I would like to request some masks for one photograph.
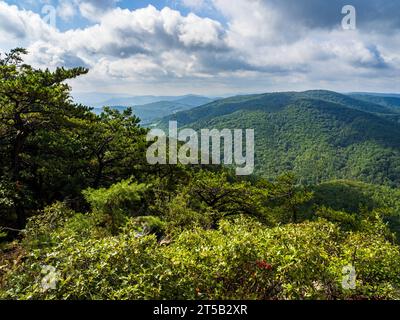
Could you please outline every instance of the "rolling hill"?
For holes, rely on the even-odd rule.
[[[129,101],[134,101],[127,99],[123,105],[116,105],[104,104],[109,105],[114,109],[121,110],[119,111],[125,110],[128,106],[132,106],[135,114],[141,119],[142,125],[148,125],[158,119],[162,118],[180,111],[184,111],[192,108],[212,102],[213,100],[209,98],[200,96],[192,95],[185,95],[187,96],[171,97],[159,97],[167,100],[156,101],[148,103],[141,105],[130,104]],[[94,111],[98,114],[101,112],[102,108],[95,108]]]
[[[389,108],[400,109],[400,96],[383,96],[367,94],[351,94],[350,96],[356,99],[368,102],[385,106]]]
[[[255,129],[256,147],[255,145],[256,173],[269,178],[273,178],[286,171],[293,171],[307,183],[315,183],[335,179],[352,179],[366,182],[396,186],[400,186],[400,125],[387,118],[387,116],[397,116],[396,111],[386,106],[333,92],[319,91],[273,93],[257,95],[239,96],[221,100],[202,106],[166,117],[157,125],[165,129],[169,120],[178,120],[178,125],[196,129],[205,128],[243,128],[251,128]]]

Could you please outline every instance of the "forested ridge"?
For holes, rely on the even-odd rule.
[[[268,179],[275,178],[285,171],[291,171],[301,178],[304,183],[319,183],[332,179],[350,179],[359,180],[369,183],[383,184],[398,187],[400,182],[400,124],[392,120],[400,116],[399,111],[380,105],[354,99],[346,95],[327,91],[318,90],[314,91],[278,93],[248,96],[240,96],[217,101],[188,111],[178,113],[165,118],[159,124],[165,128],[170,120],[176,120],[180,126],[197,129],[204,128],[250,128],[255,130],[255,153],[256,173]]]
[[[164,119],[160,125],[177,118],[179,125],[196,128],[254,128],[256,132],[256,175],[238,178],[229,167],[216,166],[150,165],[146,162],[147,132],[131,109],[120,111],[107,108],[99,115],[73,101],[70,88],[65,81],[88,73],[84,68],[48,70],[39,70],[23,63],[25,49],[16,49],[0,57],[0,299],[400,299],[400,249],[399,245],[400,181],[400,127],[393,119],[397,114],[395,107],[324,91],[312,91],[301,93],[280,93],[234,97],[217,101]],[[343,269],[350,266],[356,271],[355,284],[350,288],[343,285]]]

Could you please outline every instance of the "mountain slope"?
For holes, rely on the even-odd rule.
[[[275,177],[285,171],[295,171],[306,183],[315,183],[332,179],[357,179],[367,182],[400,186],[400,126],[374,113],[357,109],[379,110],[381,106],[368,103],[359,102],[355,99],[331,92],[312,91],[301,93],[278,93],[236,97],[222,100],[165,118],[159,125],[165,128],[167,121],[177,119],[179,125],[196,129],[205,128],[251,128],[255,129],[256,172],[268,178]],[[328,98],[337,101],[331,103]]]
[[[357,99],[351,96],[346,95],[330,91],[320,90],[312,90],[297,94],[300,96],[304,95],[304,98],[309,98],[326,101],[332,102],[344,105],[350,108],[356,109],[361,111],[365,111],[374,113],[385,114],[391,114],[396,112],[387,106],[376,103],[371,100],[363,100]]]
[[[387,119],[395,122],[400,124],[400,95],[393,95],[393,96],[381,94],[350,94],[350,96],[356,99],[372,103],[381,105],[392,110],[392,114],[380,114]]]
[[[390,96],[378,96],[362,94],[351,94],[350,96],[356,99],[366,101],[372,103],[381,105],[390,108],[399,108],[400,110],[400,97]]]
[[[187,95],[175,100],[174,101],[174,102],[190,106],[195,107],[203,105],[211,102],[214,101],[214,100],[207,97],[192,95]]]
[[[164,117],[177,112],[187,110],[193,108],[193,105],[172,101],[160,101],[152,103],[133,107],[134,114],[138,116],[141,120],[142,124],[148,124],[155,120],[155,119]]]
[[[238,96],[220,100],[203,105],[185,112],[179,113],[172,115],[168,118],[164,119],[164,122],[170,120],[176,120],[183,125],[196,121],[203,120],[235,112],[239,110],[260,110],[268,112],[278,111],[283,107],[297,100],[310,98],[340,104],[352,109],[385,115],[391,115],[397,112],[385,106],[352,98],[352,97],[334,92],[321,90],[312,90],[314,91],[296,92],[268,93],[256,95]]]

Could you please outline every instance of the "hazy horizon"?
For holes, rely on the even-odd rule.
[[[149,95],[134,95],[124,94],[102,93],[100,99],[98,96],[99,94],[95,92],[77,93],[73,94],[74,99],[79,103],[86,104],[92,107],[99,108],[103,107],[107,101],[119,99],[138,99],[140,100],[148,98],[148,100],[144,100],[144,102],[137,102],[136,105],[143,105],[169,100],[165,99],[168,98],[172,101],[183,97],[190,96],[204,97],[212,99],[222,99],[237,96],[251,95],[273,93],[296,92],[311,91],[315,90],[334,91],[326,89],[314,88],[300,91],[288,91],[284,90],[278,91],[243,92],[239,92],[235,94],[204,95],[191,93],[187,93],[178,95],[163,96],[147,94]],[[372,92],[363,91],[347,92],[333,91],[343,94],[356,94],[377,95],[400,96],[400,93],[392,92]]]

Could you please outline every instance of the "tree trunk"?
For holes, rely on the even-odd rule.
[[[14,200],[15,202],[15,212],[17,216],[17,228],[21,230],[25,228],[27,220],[26,212],[24,207],[20,200],[18,199],[19,200]]]
[[[103,160],[98,159],[99,163],[95,179],[93,186],[94,189],[96,189],[100,186],[101,180],[103,175],[104,165],[102,161]]]
[[[14,198],[14,209],[17,216],[17,223],[19,229],[24,229],[26,222],[26,212],[23,203],[24,194],[21,191],[22,186],[21,177],[21,159],[20,155],[22,151],[26,135],[23,130],[23,122],[19,114],[15,114],[15,128],[17,132],[16,135],[14,145],[12,151],[11,168],[13,181],[15,185],[16,190],[16,194]]]

